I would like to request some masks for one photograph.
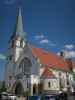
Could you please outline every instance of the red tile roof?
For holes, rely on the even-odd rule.
[[[75,68],[75,61],[72,61],[73,68]]]
[[[56,78],[52,71],[47,67],[46,66],[42,75],[43,77],[48,78]]]
[[[65,70],[69,70],[68,66],[65,60],[61,57],[56,54],[51,52],[47,52],[44,50],[40,48],[32,47],[32,52],[34,55],[35,56],[38,58],[39,58],[40,62],[44,65],[48,65],[48,66],[57,68]]]
[[[66,63],[67,63],[69,69],[72,69],[73,66],[72,61],[71,59],[66,59]]]

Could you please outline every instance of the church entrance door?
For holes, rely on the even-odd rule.
[[[24,91],[23,88],[22,84],[20,82],[18,83],[17,84],[15,90],[15,94],[18,95],[22,95]]]
[[[36,95],[37,93],[37,85],[35,84],[33,84],[33,95]]]

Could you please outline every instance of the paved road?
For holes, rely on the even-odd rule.
[[[17,97],[17,100],[26,100],[26,98],[24,97]],[[75,98],[72,96],[68,96],[68,100],[75,100]]]
[[[75,98],[72,96],[68,96],[68,100],[75,100]]]
[[[17,97],[17,100],[26,100],[25,97]]]

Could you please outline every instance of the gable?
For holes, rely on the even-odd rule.
[[[53,72],[50,68],[46,67],[43,72],[41,76],[41,77],[46,78],[56,78]]]

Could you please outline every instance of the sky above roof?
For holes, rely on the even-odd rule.
[[[69,55],[67,56],[72,56],[74,59],[75,55],[75,0],[0,0],[0,53],[6,54],[7,53],[7,49],[9,46],[8,41],[10,40],[10,36],[12,35],[14,31],[14,27],[16,20],[16,16],[18,12],[18,9],[19,5],[21,6],[23,19],[24,29],[24,30],[27,34],[27,38],[28,42],[37,46],[45,49],[51,51],[56,52],[56,53],[62,50],[65,50],[67,52],[68,49]],[[3,77],[5,66],[5,61],[1,60],[0,61],[0,79],[3,79]]]

